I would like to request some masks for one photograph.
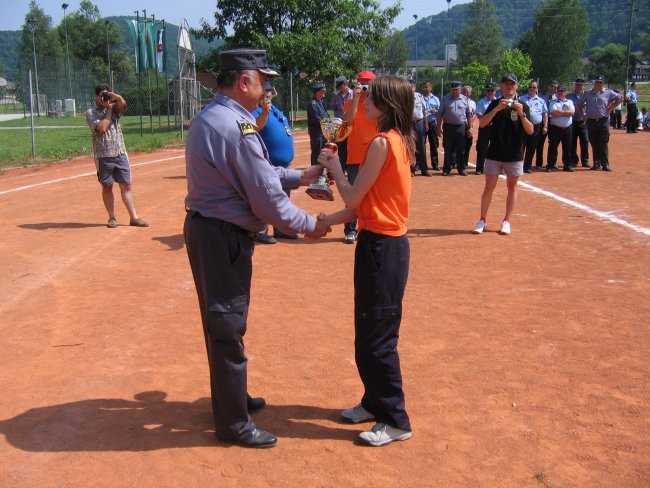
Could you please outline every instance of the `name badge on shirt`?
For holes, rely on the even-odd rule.
[[[238,125],[239,123],[240,130],[243,136],[245,136],[251,134],[255,134],[256,132],[254,127],[252,123],[246,122],[239,122]]]

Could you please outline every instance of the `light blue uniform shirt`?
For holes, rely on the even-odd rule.
[[[427,119],[429,123],[434,123],[437,119],[437,112],[440,107],[440,101],[438,97],[432,93],[428,97],[423,95],[423,98],[425,103],[425,107],[427,115]],[[436,113],[432,113],[435,109]]]
[[[203,216],[221,219],[253,232],[264,231],[268,222],[286,233],[311,233],[315,227],[315,221],[313,217],[297,207],[291,202],[281,187],[296,188],[300,185],[301,171],[271,166],[266,146],[254,127],[255,120],[251,113],[233,99],[217,92],[214,101],[192,119],[186,145],[186,171],[188,192],[185,202],[186,207],[199,212]]]
[[[583,118],[584,112],[584,108],[579,109],[579,95],[577,95],[575,91],[568,94],[567,98],[573,102],[575,110],[573,121],[574,124],[579,123],[584,123]]]
[[[546,102],[538,95],[537,95],[532,98],[527,94],[520,96],[520,102],[525,102],[529,106],[530,112],[530,119],[531,123],[535,124],[539,124],[543,122],[543,114],[549,112]]]
[[[562,101],[558,99],[553,99],[550,104],[549,111],[551,114],[556,110],[573,110],[575,114],[575,107],[572,101],[568,99]],[[550,122],[551,125],[557,126],[562,128],[566,128],[572,125],[573,117],[564,115],[566,116],[553,116]]]
[[[423,96],[418,92],[414,92],[414,101],[413,122],[422,120],[426,114],[425,102]]]
[[[487,108],[494,98],[491,100],[486,97],[482,97],[476,104],[476,115],[483,115],[487,109]]]
[[[629,98],[631,103],[638,103],[638,95],[636,91],[631,89],[628,91],[626,96]]]

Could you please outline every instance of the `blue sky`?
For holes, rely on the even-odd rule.
[[[157,19],[162,19],[178,25],[186,18],[191,27],[198,27],[201,18],[211,21],[216,1],[204,0],[140,0],[133,1],[127,0],[115,0],[105,1],[99,0],[92,2],[99,7],[101,16],[134,15],[135,9],[147,9],[147,15],[154,13]],[[419,19],[438,13],[447,9],[447,0],[402,0],[403,12],[399,15],[394,24],[395,28],[402,29],[414,23],[413,14],[418,15]],[[20,30],[29,6],[29,0],[2,0],[2,15],[0,15],[0,30]],[[52,18],[54,26],[60,23],[63,17],[62,0],[37,0],[38,5]],[[80,0],[65,0],[69,5],[66,13],[70,13],[78,8]],[[391,0],[379,0],[380,4],[385,7],[395,3]],[[469,0],[452,0],[452,6],[461,3],[465,3]]]

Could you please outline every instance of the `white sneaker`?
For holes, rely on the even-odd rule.
[[[374,415],[363,408],[361,404],[359,404],[354,407],[342,411],[341,416],[346,422],[353,423],[359,423],[366,422],[374,420]]]
[[[474,234],[482,234],[485,230],[487,227],[487,222],[481,219],[477,223],[473,231]]]
[[[356,233],[353,232],[348,234],[344,237],[344,243],[349,244],[354,244],[356,240]]]
[[[365,444],[377,447],[389,444],[394,441],[401,441],[409,439],[412,435],[412,431],[402,430],[383,423],[377,423],[371,430],[360,433],[359,436],[360,441]]]
[[[501,225],[501,230],[500,228],[499,234],[504,235],[509,235],[511,232],[511,226],[509,221],[503,221]]]

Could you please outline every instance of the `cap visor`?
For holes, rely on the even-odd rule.
[[[268,76],[280,76],[278,72],[269,68],[263,69],[258,68],[258,71]]]

